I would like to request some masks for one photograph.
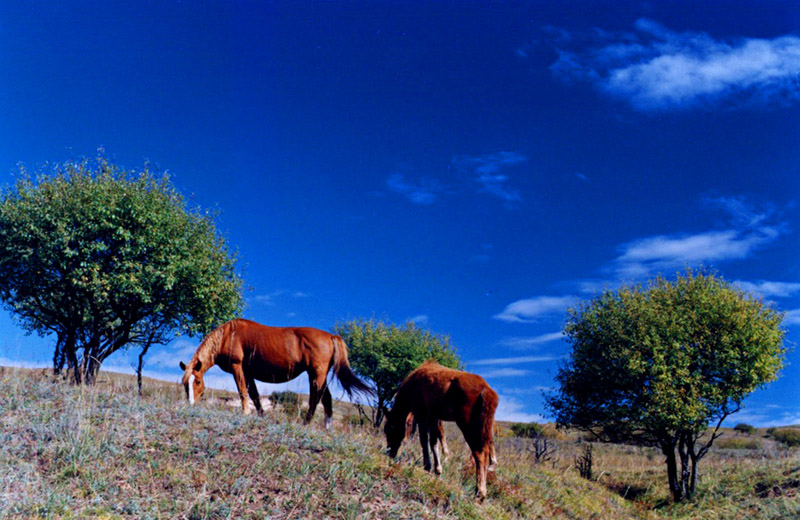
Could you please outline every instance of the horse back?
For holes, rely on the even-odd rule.
[[[324,331],[308,327],[272,327],[241,319],[231,322],[224,341],[221,354],[234,363],[238,362],[259,370],[284,370],[293,372],[298,369],[304,370],[314,362],[315,358],[320,356],[320,351],[332,351],[331,335]]]
[[[498,397],[496,393],[483,378],[475,374],[447,368],[434,363],[427,363],[410,375],[403,384],[406,393],[411,400],[411,410],[418,416],[460,423],[470,423],[479,415],[483,414],[484,405],[488,405],[493,412],[497,405]]]

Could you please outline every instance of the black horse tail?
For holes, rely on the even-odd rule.
[[[350,367],[348,360],[347,347],[343,339],[339,336],[333,336],[333,371],[344,389],[351,398],[354,392],[363,394],[368,397],[375,396],[375,390],[359,379]]]

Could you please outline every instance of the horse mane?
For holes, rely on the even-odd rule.
[[[216,328],[204,338],[189,363],[183,377],[183,384],[187,384],[192,370],[198,362],[207,369],[214,365],[214,360],[221,349],[223,337],[225,332],[228,327],[235,327],[235,320],[226,323]]]

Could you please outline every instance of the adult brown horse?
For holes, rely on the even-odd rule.
[[[332,370],[347,393],[352,396],[353,391],[372,395],[373,390],[359,379],[352,371],[348,363],[346,343],[340,337],[317,329],[306,327],[269,327],[249,320],[235,319],[224,324],[206,336],[187,366],[181,361],[180,366],[184,371],[183,382],[189,402],[193,404],[204,392],[203,374],[216,364],[224,371],[233,374],[245,414],[249,413],[248,395],[258,412],[262,413],[260,398],[255,382],[282,383],[293,379],[304,372],[308,374],[310,386],[309,406],[305,421],[310,421],[321,399],[324,408],[326,429],[330,427],[332,412],[332,397],[327,384],[327,373]]]
[[[495,463],[493,436],[494,416],[500,398],[481,376],[444,367],[433,361],[428,361],[409,374],[398,389],[392,410],[388,411],[384,430],[387,438],[389,456],[394,458],[406,434],[406,419],[411,412],[418,426],[423,455],[423,463],[426,470],[431,471],[431,463],[428,451],[429,443],[434,459],[433,469],[439,475],[442,470],[439,449],[439,442],[442,436],[441,421],[454,421],[462,432],[475,460],[478,497],[483,498],[487,495],[486,484],[487,471],[492,470]]]

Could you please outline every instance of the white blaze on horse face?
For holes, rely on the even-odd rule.
[[[189,397],[189,402],[191,406],[195,403],[194,392],[194,386],[195,376],[191,375],[189,379],[188,387]]]

